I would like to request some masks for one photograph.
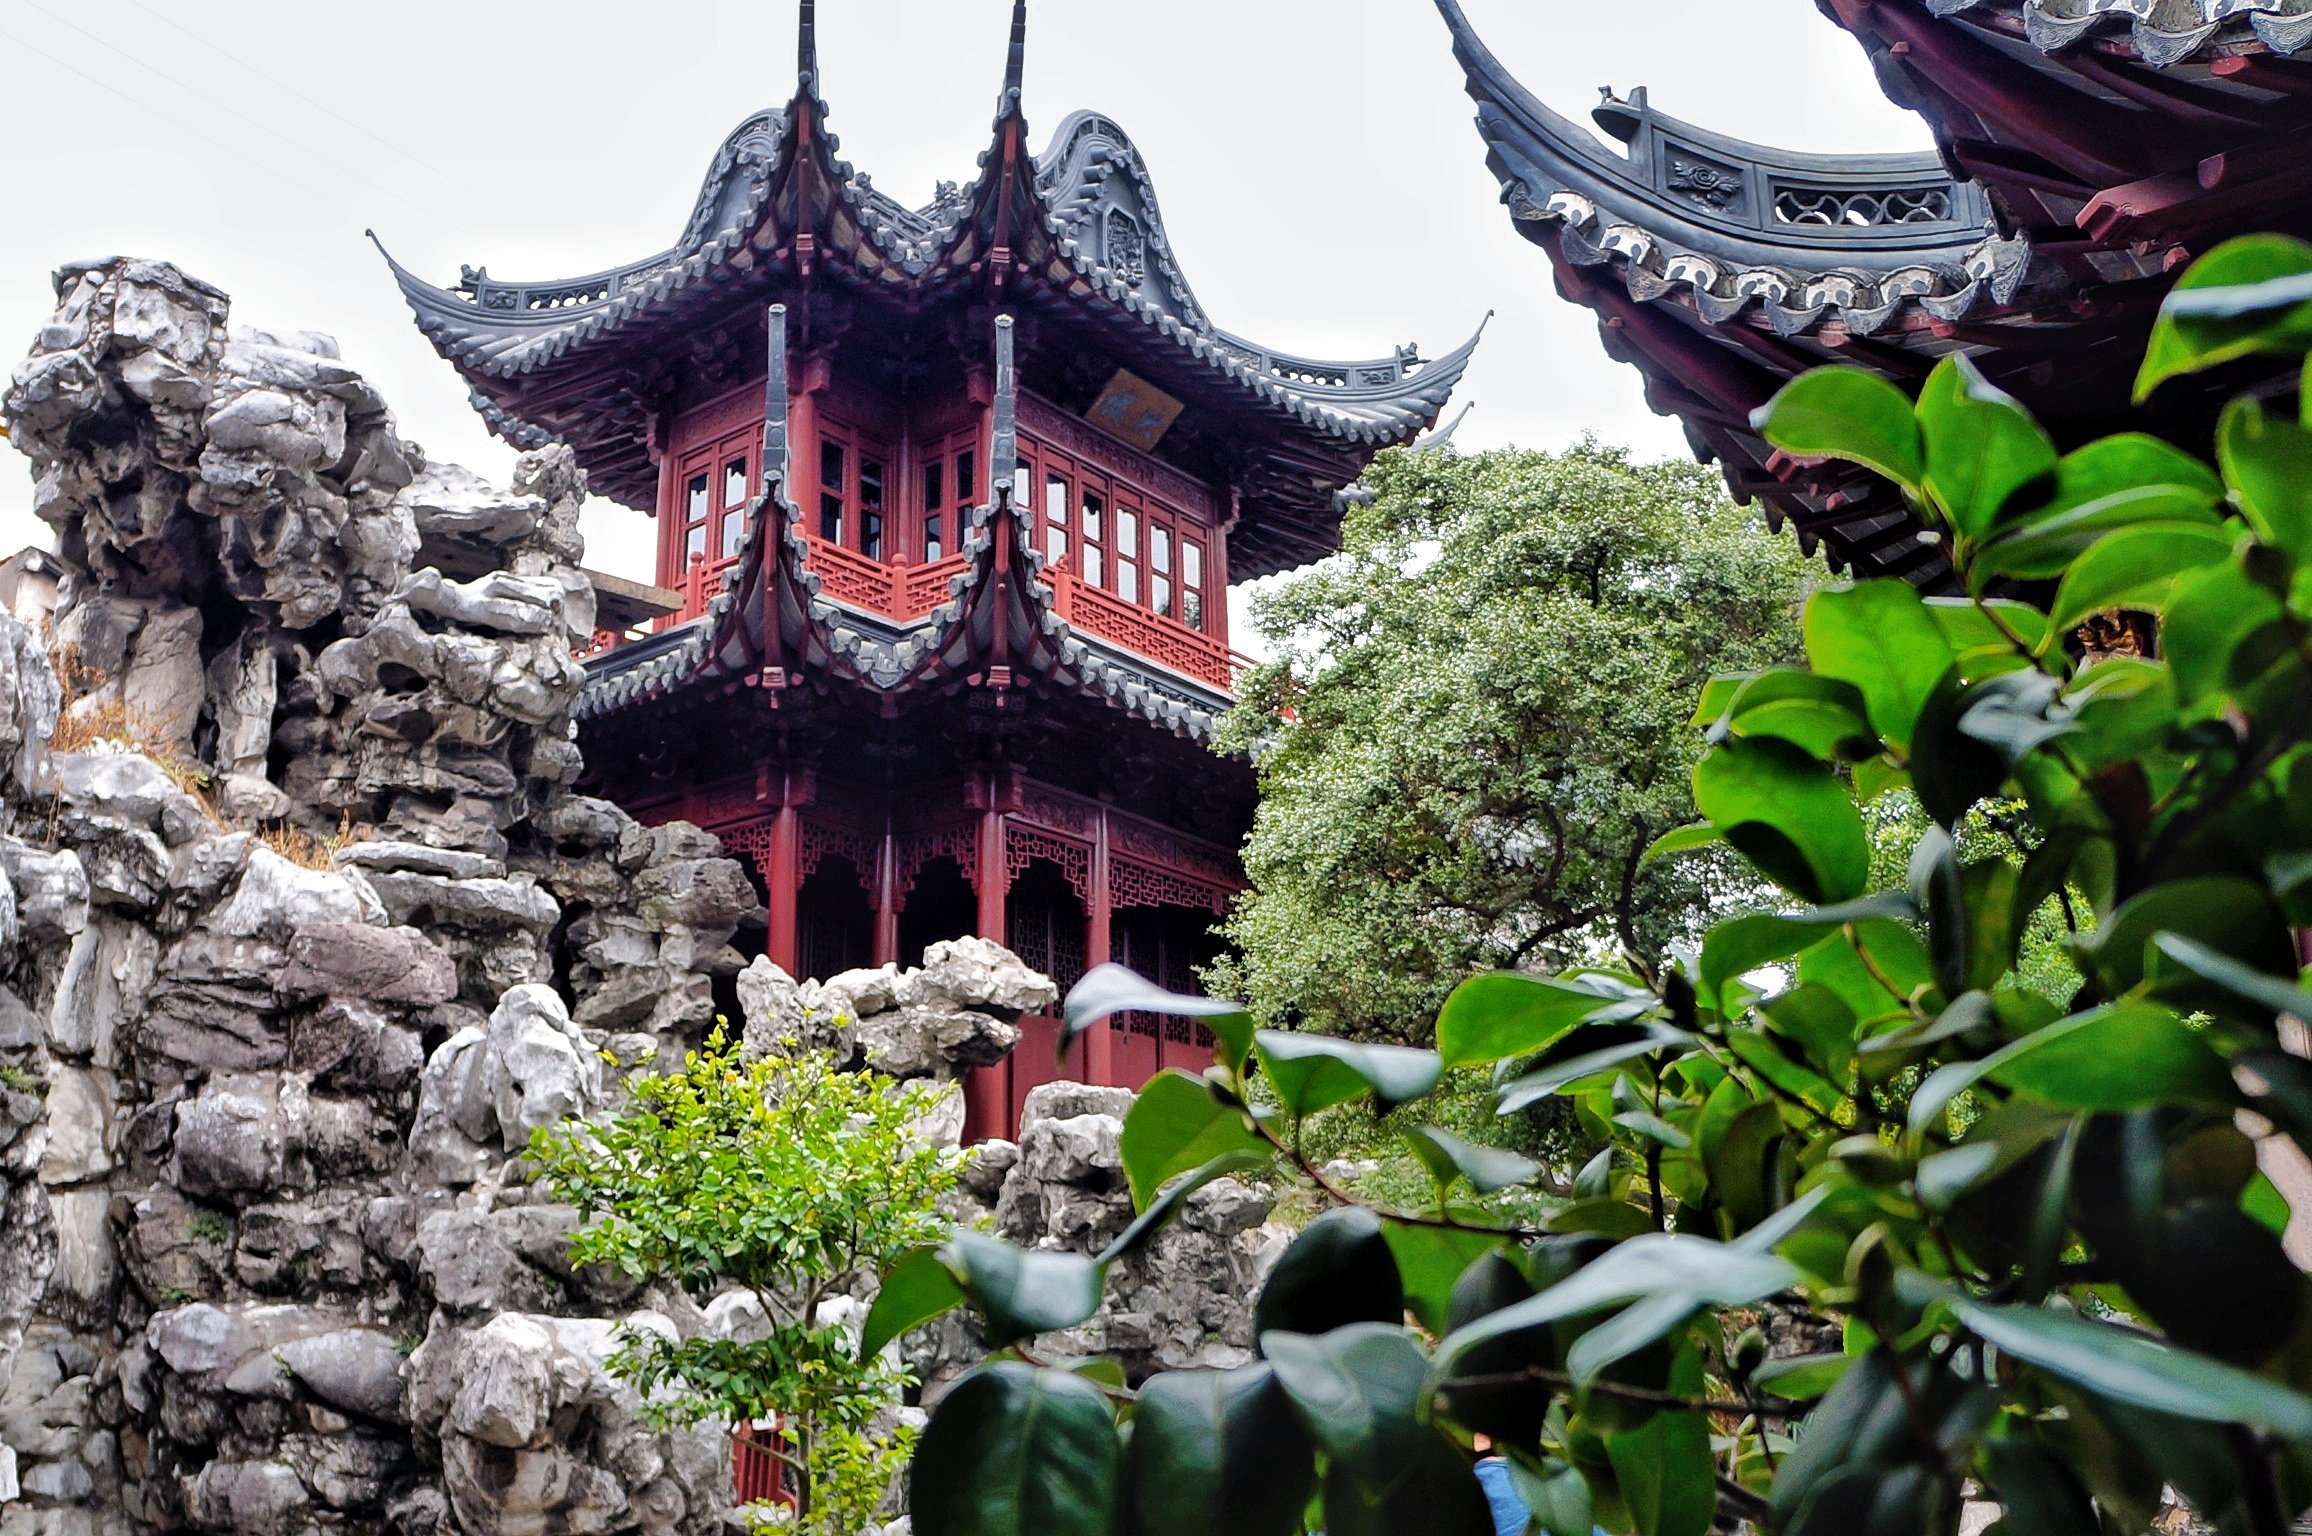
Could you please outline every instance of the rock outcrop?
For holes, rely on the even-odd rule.
[[[933,946],[926,963],[798,983],[733,944],[761,913],[748,873],[695,826],[647,826],[578,790],[573,649],[594,627],[576,524],[585,484],[567,448],[523,455],[508,490],[427,458],[326,336],[232,328],[225,295],[164,263],[113,259],[60,272],[58,307],[4,401],[68,572],[52,637],[0,615],[0,1536],[110,1536],[135,1532],[687,1535],[719,1528],[731,1504],[731,1454],[718,1430],[665,1431],[604,1367],[618,1330],[743,1331],[746,1310],[570,1266],[577,1215],[528,1183],[520,1155],[535,1128],[617,1107],[625,1075],[698,1044],[723,997],[739,1003],[751,1053],[807,1042],[895,1077],[943,1081],[1001,1059],[1056,990],[1001,947],[971,938]],[[1242,1359],[1254,1275],[1275,1246],[1263,1194],[1222,1180],[1111,1280],[1111,1307],[1069,1346],[1118,1351],[1136,1370]],[[992,1143],[972,1165],[958,1212],[1033,1245],[1092,1247],[1130,1218],[1117,1152],[1119,1095],[1055,1084],[1033,1095],[1020,1144]],[[978,1352],[954,1318],[908,1346],[934,1385]],[[921,1134],[956,1145],[963,1098],[951,1089]],[[822,1318],[857,1325],[866,1297],[835,1297]]]

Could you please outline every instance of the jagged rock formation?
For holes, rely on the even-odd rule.
[[[4,1532],[707,1530],[729,1503],[729,1454],[714,1434],[659,1434],[600,1366],[617,1325],[699,1326],[694,1307],[569,1270],[570,1211],[542,1204],[510,1163],[534,1126],[603,1106],[616,1089],[599,1053],[629,1062],[694,1043],[714,1013],[714,983],[744,963],[730,940],[758,907],[744,872],[695,828],[649,828],[575,791],[573,647],[594,623],[576,528],[584,483],[566,449],[527,455],[504,492],[398,438],[385,404],[324,337],[229,329],[226,297],[163,263],[113,260],[61,272],[59,310],[16,375],[5,409],[69,571],[55,634],[66,685],[22,626],[0,626],[0,1176],[0,1426],[22,1496],[0,1512]]]
[[[534,1127],[616,1107],[624,1074],[698,1043],[723,997],[743,1005],[750,1051],[802,1038],[894,1076],[948,1080],[1013,1048],[1020,1014],[1053,1005],[1052,984],[983,940],[935,946],[926,964],[798,984],[732,944],[760,910],[746,872],[693,826],[647,827],[577,790],[572,649],[594,625],[576,525],[584,484],[566,448],[525,454],[507,491],[426,458],[326,337],[230,328],[226,296],[163,263],[114,259],[60,272],[60,306],[4,401],[69,572],[51,643],[0,615],[0,1536],[110,1536],[114,1533],[703,1533],[731,1504],[731,1455],[718,1431],[662,1432],[603,1367],[620,1326],[687,1334],[745,1327],[743,1310],[569,1266],[576,1215],[527,1183],[518,1156]],[[1119,1349],[1140,1369],[1241,1355],[1266,1198],[1224,1181],[1198,1194],[1180,1226],[1122,1272],[1082,1347]],[[1097,1244],[1129,1218],[1116,1152],[1118,1096],[1055,1085],[1033,1099],[1022,1146],[990,1146],[958,1211],[1028,1242]],[[929,1380],[953,1373],[969,1342],[957,1322],[911,1345]],[[952,1146],[963,1130],[959,1092],[923,1133]],[[840,1297],[824,1317],[857,1321],[863,1298]]]

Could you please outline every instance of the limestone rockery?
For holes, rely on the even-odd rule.
[[[754,886],[711,836],[682,823],[650,828],[578,790],[573,649],[594,627],[577,526],[585,482],[565,447],[524,455],[507,490],[426,458],[327,337],[229,327],[226,295],[162,262],[113,259],[62,270],[57,311],[14,376],[4,411],[69,574],[49,636],[0,616],[0,1536],[145,1532],[702,1532],[731,1519],[731,1453],[719,1429],[660,1432],[602,1365],[621,1325],[694,1333],[733,1309],[569,1267],[574,1215],[527,1184],[515,1155],[535,1126],[616,1107],[624,1074],[699,1043],[723,999],[754,1035],[802,1024],[844,1055],[898,1076],[945,1078],[1011,1049],[1019,1012],[1051,1005],[1050,985],[983,940],[934,945],[924,967],[797,984],[733,944],[760,915]],[[1263,1194],[1223,1181],[1118,1284],[1082,1344],[1119,1350],[1138,1368],[1242,1358],[1253,1278],[1275,1244]],[[1022,1140],[979,1155],[960,1214],[1052,1246],[1094,1246],[1129,1215],[1114,1145],[1120,1096],[1056,1084],[1031,1105]],[[933,1389],[974,1347],[953,1321],[910,1344]]]

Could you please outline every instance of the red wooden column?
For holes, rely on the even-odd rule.
[[[895,964],[900,957],[899,918],[896,899],[897,847],[895,835],[887,828],[881,841],[876,874],[876,919],[873,948],[873,964]]]
[[[1090,871],[1090,894],[1085,956],[1087,969],[1108,962],[1112,957],[1112,896],[1110,874],[1110,838],[1108,809],[1103,803],[1096,817]],[[1083,1035],[1087,1081],[1097,1085],[1116,1085],[1118,1081],[1114,1056],[1113,1020],[1103,1019]]]
[[[1006,903],[1008,884],[1001,787],[997,771],[976,776],[971,786],[970,802],[980,811],[977,846],[975,884],[978,935],[1001,945],[1008,942]],[[966,1078],[966,1140],[971,1141],[1016,1135],[1011,1112],[1011,1070],[1009,1061],[996,1066],[971,1071]]]
[[[815,797],[815,777],[807,770],[789,768],[777,774],[780,805],[774,817],[767,869],[763,870],[768,900],[766,953],[772,961],[793,976],[799,968],[798,890],[802,881],[800,866],[800,810]]]

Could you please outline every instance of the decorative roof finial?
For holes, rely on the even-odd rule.
[[[816,0],[800,0],[798,43],[798,81],[808,90],[815,92],[817,85],[818,64],[816,38]]]
[[[1011,494],[1012,504],[1019,504],[1014,484],[1018,470],[1018,450],[1016,420],[1017,382],[1013,315],[1001,314],[995,320],[995,367],[992,434],[989,472],[991,492],[999,485]]]
[[[1022,87],[1027,9],[1026,0],[1014,0],[1013,14],[1008,48],[1004,88],[1007,104],[1016,103]]]

